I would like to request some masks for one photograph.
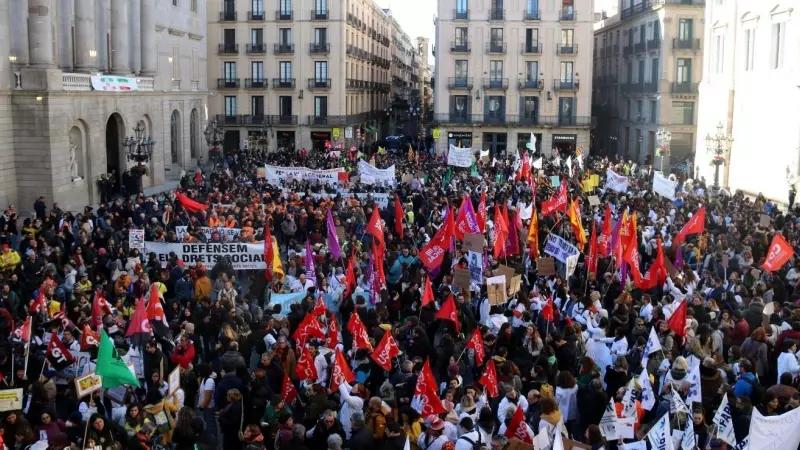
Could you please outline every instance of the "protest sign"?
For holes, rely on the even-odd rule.
[[[606,181],[605,188],[619,192],[626,192],[628,188],[629,181],[627,177],[620,175],[616,173],[610,169],[607,169],[607,177]]]
[[[180,367],[176,367],[168,376],[168,391],[169,395],[173,394],[180,386]]]
[[[462,289],[463,290],[468,291],[470,287],[471,278],[470,269],[464,269],[454,268],[454,285]]]
[[[336,231],[337,237],[339,240],[340,244],[343,244],[346,240],[346,234],[344,226],[336,226]]]
[[[158,261],[164,264],[168,262],[170,252],[174,252],[178,259],[182,261],[186,267],[193,266],[198,261],[212,267],[224,257],[229,257],[234,270],[244,270],[265,269],[266,265],[264,261],[264,243],[255,244],[243,243],[175,243],[146,242],[147,251],[155,253]]]
[[[590,205],[591,206],[597,206],[601,204],[599,197],[595,195],[593,195],[588,197],[588,201]]]
[[[213,234],[217,233],[223,241],[230,242],[238,238],[241,232],[241,228],[211,227],[200,227],[194,229],[199,233],[203,235],[207,241],[211,241]],[[176,234],[179,240],[183,240],[188,231],[188,226],[176,226],[175,229]]]
[[[767,228],[770,226],[771,220],[770,216],[766,214],[760,214],[759,219],[759,225],[762,227]]]
[[[403,176],[402,174],[401,182],[404,183],[410,183],[413,179],[413,175],[411,174],[404,174]]]
[[[553,233],[549,234],[545,245],[544,252],[545,253],[550,255],[561,262],[566,264],[569,256],[575,255],[579,255],[580,251],[573,245],[559,236]]]
[[[551,176],[550,178],[550,182],[552,187],[559,187],[560,185],[560,177],[558,176]]]
[[[513,296],[514,295],[518,292],[519,292],[521,285],[521,275],[516,275],[511,278],[511,283],[508,287],[508,293],[509,297]]]
[[[496,305],[505,303],[507,299],[506,293],[505,276],[494,276],[486,279],[488,296],[490,305]]]
[[[800,420],[800,409],[797,408],[783,414],[774,416],[763,416],[757,408],[753,408],[750,425],[750,429],[748,437],[751,442],[757,443],[758,447],[766,449],[796,449],[800,443],[800,427],[797,425]]]
[[[304,167],[287,167],[267,165],[265,167],[266,180],[271,184],[279,185],[288,180],[319,182],[320,183],[334,185],[339,183],[339,178],[338,173],[346,171],[342,168],[338,168],[323,170],[314,170]]]
[[[546,257],[542,258],[538,258],[536,262],[538,276],[551,276],[556,275],[555,262],[554,258],[550,257]]]
[[[477,252],[483,252],[484,242],[484,238],[482,234],[465,233],[464,237],[463,246],[464,250],[468,251]]]
[[[0,390],[0,412],[18,410],[22,410],[23,396],[24,396],[23,389],[8,389],[4,390]]]
[[[391,186],[396,185],[396,179],[395,166],[393,165],[385,169],[379,169],[362,160],[360,160],[358,164],[358,171],[361,178],[361,184],[382,184],[387,183]]]
[[[566,266],[566,276],[568,277],[573,275],[577,266],[579,255],[575,254],[576,255],[570,255],[567,257]]]
[[[470,275],[471,282],[480,285],[483,283],[483,252],[467,251],[467,256],[468,264]]]
[[[102,388],[102,377],[94,373],[96,372],[91,372],[83,376],[75,378],[76,397],[80,399]]]
[[[281,309],[279,313],[273,315],[284,317],[289,313],[291,304],[297,303],[301,302],[306,295],[303,291],[299,293],[275,294],[271,294],[270,299],[270,307],[273,307],[275,305],[280,305]]]
[[[141,251],[144,249],[144,229],[129,229],[129,245],[130,249],[137,249]]]
[[[513,268],[500,264],[496,272],[498,274],[503,276],[505,280],[505,284],[507,287],[511,286],[512,280],[515,274],[515,270]]]
[[[670,200],[674,200],[677,186],[677,182],[673,181],[659,173],[655,171],[653,182],[653,192],[654,192]]]
[[[473,153],[471,148],[460,148],[450,145],[448,155],[448,165],[467,168],[471,166],[473,162],[474,158]]]

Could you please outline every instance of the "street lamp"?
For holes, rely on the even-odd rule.
[[[665,156],[669,156],[670,152],[671,132],[662,128],[658,130],[656,134],[656,138],[658,143],[658,147],[656,151],[657,156],[661,157],[660,164],[660,169],[663,174],[663,163]]]
[[[224,133],[222,129],[218,127],[216,120],[210,120],[203,133],[209,147],[209,159],[214,165],[219,153],[219,146]]]
[[[136,181],[137,192],[142,192],[141,179],[147,172],[146,163],[153,157],[153,149],[155,142],[150,136],[145,136],[145,129],[144,124],[140,123],[133,128],[134,136],[129,136],[123,139],[122,145],[126,150],[126,157],[127,161],[133,161],[137,164],[129,171]]]
[[[730,149],[733,140],[732,136],[723,133],[723,126],[721,122],[716,127],[716,134],[713,136],[707,134],[706,138],[707,152],[712,155],[711,163],[715,168],[713,191],[719,191],[719,170],[720,166],[726,163],[726,156]]]

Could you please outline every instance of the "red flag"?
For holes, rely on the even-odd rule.
[[[340,349],[335,349],[335,359],[334,366],[332,370],[331,387],[333,390],[338,389],[340,385],[349,383],[355,380],[355,376],[348,365],[346,360]]]
[[[794,251],[790,244],[780,234],[776,234],[772,241],[765,261],[761,266],[768,272],[772,272],[779,269],[794,255]]]
[[[677,244],[681,243],[688,235],[702,233],[705,228],[705,207],[703,206],[696,211],[689,220],[682,228],[673,241]]]
[[[420,373],[415,387],[414,398],[411,405],[421,416],[426,417],[432,415],[437,415],[446,412],[437,394],[438,386],[431,370],[429,360],[426,360]]]
[[[504,201],[502,213],[504,222],[506,226],[507,236],[504,245],[504,251],[506,256],[515,255],[519,254],[519,228],[518,224],[519,220],[519,215],[515,214],[515,219],[511,221],[508,211],[507,204]]]
[[[98,289],[95,293],[95,296],[92,305],[92,325],[99,329],[102,325],[103,315],[111,313],[111,308],[109,304],[106,300],[101,290]]]
[[[434,301],[434,295],[432,289],[432,285],[430,277],[426,277],[425,283],[424,290],[421,301],[421,306],[423,307]]]
[[[302,345],[307,341],[309,337],[315,337],[321,339],[325,339],[325,336],[318,320],[317,317],[307,313],[304,318],[296,330],[293,336],[292,336],[294,340]]]
[[[314,362],[314,358],[311,354],[309,348],[303,346],[303,351],[300,358],[298,360],[296,366],[296,373],[299,380],[307,380],[310,382],[315,382],[319,377]]]
[[[366,232],[370,234],[375,240],[378,243],[379,247],[384,247],[384,233],[383,224],[380,216],[379,207],[376,203],[373,207],[373,211],[369,222],[367,225]]]
[[[126,337],[130,337],[134,346],[140,347],[146,343],[149,340],[153,333],[152,328],[147,315],[144,299],[140,299],[136,304],[135,310],[129,322],[129,325],[126,332]]]
[[[486,196],[486,192],[484,190],[481,194],[481,199],[478,207],[477,214],[477,218],[481,232],[481,233],[485,233],[487,218]]]
[[[272,243],[272,237],[269,223],[270,219],[268,218],[264,228],[264,259],[266,264],[265,277],[266,281],[271,281],[272,277],[272,268],[274,256],[274,251]]]
[[[31,318],[29,315],[19,328],[15,329],[13,333],[16,339],[20,340],[24,342],[30,342],[31,332]]]
[[[530,433],[527,425],[524,419],[524,413],[521,406],[517,406],[517,408],[505,433],[505,437],[517,439],[529,444],[533,444],[533,438]]]
[[[154,327],[153,330],[156,335],[161,336],[167,336],[169,333],[169,326],[167,322],[160,296],[159,287],[155,283],[151,285],[147,306],[147,317],[151,322]]]
[[[636,286],[643,290],[654,288],[661,284],[666,280],[667,272],[664,263],[664,257],[662,245],[660,238],[657,241],[657,257],[646,273],[641,279],[641,282]]]
[[[385,332],[380,342],[370,356],[376,363],[386,371],[391,371],[391,362],[392,358],[399,356],[400,352],[396,341],[392,335],[391,330]]]
[[[288,373],[285,372],[281,392],[282,398],[286,404],[291,404],[298,395],[297,391],[292,382],[290,378]]]
[[[602,231],[598,240],[598,244],[599,254],[604,256],[608,256],[610,252],[610,247],[612,230],[611,217],[611,212],[610,203],[607,203],[604,214],[603,225]]]
[[[29,309],[29,314],[40,314],[47,313],[48,311],[46,302],[45,289],[44,285],[42,285],[39,290],[34,302]]]
[[[627,247],[624,251],[623,258],[629,265],[635,284],[641,283],[642,276],[639,265],[640,261],[640,256],[638,252],[638,241],[637,236],[634,232],[628,239]]]
[[[337,322],[334,315],[332,313],[328,318],[328,331],[326,339],[326,346],[331,349],[335,349],[339,342],[338,337],[339,331]]]
[[[682,300],[677,309],[673,313],[668,320],[668,324],[670,329],[678,336],[682,337],[686,335],[687,313],[687,307],[686,300]]]
[[[346,273],[346,286],[344,294],[345,297],[351,293],[353,288],[357,283],[355,275],[354,261],[354,257],[352,255],[349,259],[348,267]]]
[[[70,366],[74,361],[73,356],[63,344],[59,338],[57,332],[53,331],[45,355],[52,368],[56,371],[60,371]]]
[[[399,238],[403,239],[404,235],[403,230],[403,226],[402,221],[405,214],[401,203],[398,195],[395,193],[395,231]]]
[[[498,380],[496,370],[495,364],[493,359],[489,359],[489,360],[479,381],[481,385],[485,386],[487,394],[491,397],[495,397],[499,396]]]
[[[589,252],[587,258],[587,271],[596,275],[598,268],[598,247],[596,231],[596,224],[597,223],[593,222],[591,235],[590,239]]]
[[[448,211],[446,222],[438,231],[433,238],[424,246],[419,254],[419,257],[425,267],[430,271],[434,270],[440,266],[445,254],[450,247],[451,240],[454,235],[455,224],[452,211]]]
[[[582,220],[580,212],[580,204],[577,198],[571,202],[568,212],[568,217],[576,239],[576,245],[580,252],[583,252],[586,242],[585,231],[582,224]]]
[[[474,354],[475,362],[477,366],[481,366],[483,363],[486,355],[484,345],[483,338],[479,327],[474,330],[474,331],[469,341],[467,342],[466,347],[468,349],[474,349]]]
[[[451,294],[445,301],[440,310],[436,313],[435,318],[438,319],[447,320],[453,322],[457,333],[460,333],[460,326],[457,315],[457,312],[453,295]]]
[[[347,324],[347,330],[353,335],[353,347],[356,349],[366,349],[373,352],[373,348],[369,341],[368,334],[364,325],[361,321],[357,312],[353,312]]]
[[[184,209],[190,212],[198,212],[206,210],[207,206],[192,199],[181,193],[177,192],[175,194],[178,201]]]
[[[310,315],[317,316],[324,316],[327,312],[327,308],[322,296],[323,295],[318,295],[313,308]]]
[[[372,248],[374,257],[373,260],[373,269],[377,276],[377,281],[379,281],[379,286],[387,286],[384,268],[385,253],[385,249],[382,247],[376,247],[373,242]]]
[[[543,202],[542,204],[541,211],[544,216],[548,216],[557,211],[566,212],[568,201],[568,191],[566,183],[562,181],[558,194]]]
[[[494,258],[499,258],[505,251],[505,243],[508,236],[508,225],[503,216],[499,207],[495,205],[494,222],[493,251]]]
[[[551,294],[541,312],[543,318],[548,321],[554,321],[554,308],[552,294]]]
[[[92,347],[96,347],[99,345],[99,341],[100,337],[99,334],[91,330],[88,325],[84,325],[81,336],[80,347],[82,351],[86,351]]]

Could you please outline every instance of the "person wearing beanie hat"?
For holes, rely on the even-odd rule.
[[[445,442],[449,442],[448,438],[443,433],[445,425],[441,418],[435,417],[431,421],[429,426],[425,433],[421,434],[418,440],[417,444],[420,449],[433,450],[441,450]]]

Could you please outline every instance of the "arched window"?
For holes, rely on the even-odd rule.
[[[85,177],[84,148],[84,141],[83,132],[79,126],[73,126],[69,133],[69,164],[70,178],[72,181],[84,178]]]
[[[190,158],[196,158],[198,153],[199,126],[199,121],[197,109],[193,109],[191,113],[190,120]]]
[[[171,116],[170,128],[171,150],[171,164],[179,164],[180,138],[180,116],[178,111],[174,110]]]

